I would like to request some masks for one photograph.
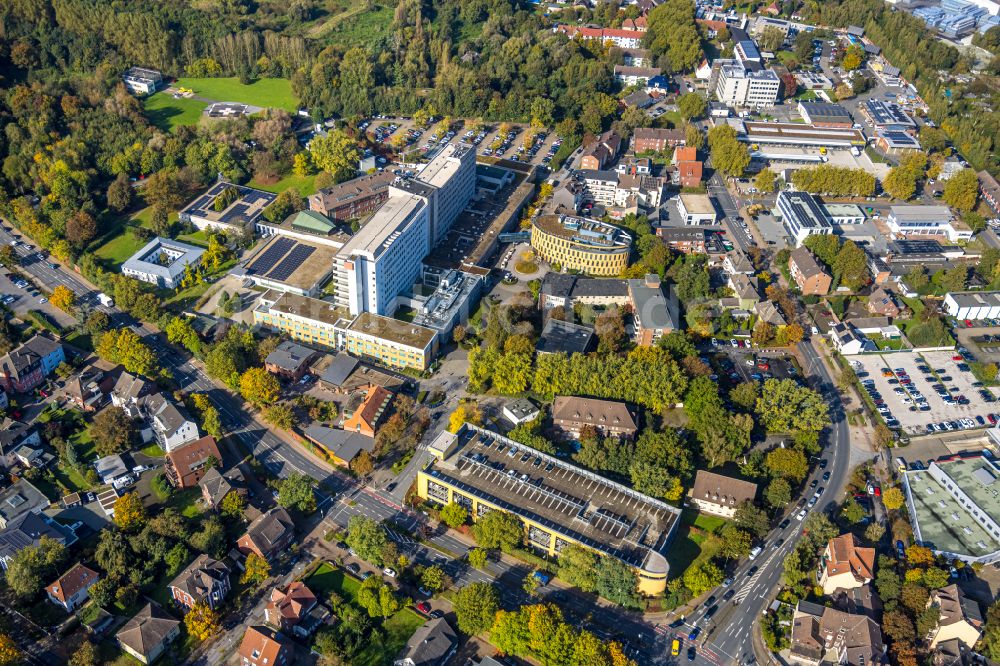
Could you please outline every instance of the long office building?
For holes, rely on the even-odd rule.
[[[256,324],[287,335],[294,340],[348,352],[394,368],[425,370],[436,355],[439,343],[438,332],[426,327],[366,312],[353,316],[349,311],[330,302],[290,293],[283,294],[270,290],[261,295],[254,313],[254,320]]]
[[[432,246],[442,239],[462,211],[475,194],[476,186],[476,169],[475,150],[467,144],[449,144],[416,175],[416,180],[433,188],[429,196],[430,216],[429,221],[430,242]]]
[[[476,178],[475,153],[468,145],[448,145],[415,179],[396,178],[389,186],[387,199],[357,233],[342,247],[335,260],[336,303],[354,315],[365,312],[391,316],[398,297],[412,289],[420,273],[423,260],[435,244],[441,240],[475,193]]]
[[[795,240],[796,246],[800,246],[809,235],[828,235],[833,233],[832,224],[823,209],[813,196],[807,192],[793,191],[781,191],[777,197],[776,206],[786,229]]]
[[[517,517],[524,527],[526,543],[549,556],[557,556],[566,546],[577,545],[626,563],[637,571],[639,593],[658,596],[664,592],[669,569],[666,554],[679,522],[680,511],[671,505],[487,430],[466,424],[456,434],[442,432],[428,448],[434,460],[417,475],[417,495],[442,506],[454,502],[466,508],[475,521],[490,511],[505,511]]]

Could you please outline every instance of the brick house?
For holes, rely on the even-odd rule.
[[[621,147],[621,137],[612,130],[604,133],[593,142],[587,146],[580,160],[580,169],[600,171],[616,158]]]
[[[65,361],[65,352],[61,344],[40,335],[36,335],[0,358],[0,382],[7,393],[22,393],[30,391],[42,384],[45,378],[54,371],[56,367]]]
[[[237,540],[237,550],[244,555],[253,553],[270,561],[290,545],[294,537],[294,524],[288,512],[282,508],[274,508],[263,514],[251,523],[246,532]]]
[[[811,252],[805,246],[800,246],[791,252],[788,265],[790,273],[803,295],[826,295],[829,291],[832,284],[832,277],[819,263]]]
[[[174,601],[179,607],[189,610],[197,603],[202,602],[214,609],[220,604],[231,589],[229,568],[223,563],[205,554],[200,554],[169,584],[168,588]]]

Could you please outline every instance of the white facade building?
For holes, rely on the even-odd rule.
[[[430,216],[429,234],[431,246],[442,239],[459,215],[476,193],[476,166],[475,151],[469,144],[449,144],[422,169],[417,176],[416,180],[433,188],[434,192],[429,196]]]
[[[821,206],[811,194],[798,191],[783,191],[778,194],[776,201],[776,207],[788,232],[795,240],[796,246],[800,246],[809,235],[828,235],[833,233],[832,223]]]
[[[991,291],[989,292],[950,292],[946,294],[943,303],[945,311],[951,316],[957,319],[963,320],[967,319],[972,320],[993,319],[1000,318],[1000,292]]]
[[[922,205],[902,205],[890,207],[887,223],[889,230],[895,234],[923,236],[944,236],[951,242],[971,239],[972,233],[970,229],[956,226],[957,222],[948,206]]]
[[[750,68],[738,60],[721,60],[715,91],[718,100],[730,106],[760,108],[773,107],[778,97],[781,80],[772,70]]]
[[[135,254],[124,262],[121,267],[122,274],[152,284],[157,287],[171,289],[176,288],[180,283],[188,265],[197,266],[204,252],[202,248],[168,239],[157,237],[148,243]]]

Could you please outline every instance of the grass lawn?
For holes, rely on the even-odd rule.
[[[119,223],[119,232],[109,236],[102,244],[95,249],[95,254],[101,259],[112,264],[115,270],[126,260],[145,245],[149,241],[143,242],[131,230],[136,227],[149,227],[151,222],[152,206],[147,206],[134,214],[123,222]]]
[[[83,475],[76,469],[68,465],[53,465],[51,469],[58,484],[67,490],[67,492],[77,492],[91,489],[91,484],[87,482]]]
[[[93,342],[90,334],[85,331],[79,330],[75,330],[67,336],[66,341],[67,343],[85,351],[92,352],[93,350]]]
[[[328,597],[331,592],[335,592],[340,596],[353,602],[360,587],[360,581],[348,575],[341,569],[324,562],[304,581],[308,587],[321,597]]]
[[[347,49],[356,46],[367,46],[378,41],[382,37],[389,34],[392,24],[394,8],[390,7],[377,6],[370,11],[350,16],[349,20],[339,20],[335,17],[329,20],[321,28],[317,27],[313,32],[316,36],[333,41]]]
[[[316,175],[297,176],[293,174],[290,174],[273,183],[269,184],[264,184],[255,179],[248,184],[252,187],[274,193],[280,193],[292,187],[297,188],[301,196],[308,196],[316,192],[316,188],[314,183]]]
[[[179,126],[196,125],[202,117],[203,112],[207,104],[197,100],[183,97],[175,99],[172,95],[165,92],[160,92],[146,98],[143,103],[144,111],[151,123],[165,131],[172,131]]]
[[[297,101],[292,93],[290,80],[281,78],[261,78],[249,84],[242,84],[237,77],[219,78],[186,78],[179,78],[175,85],[192,89],[195,95],[222,102],[237,102],[267,108],[281,108],[294,113],[298,107]]]
[[[801,94],[796,95],[795,99],[801,101],[814,101],[818,98],[816,94],[813,90],[804,90]]]
[[[682,515],[678,533],[668,554],[668,560],[672,578],[680,577],[687,568],[695,563],[712,558],[721,546],[719,539],[712,534],[726,523],[725,519],[700,513],[691,509],[684,509]]]
[[[425,622],[424,618],[408,608],[403,608],[394,615],[386,619],[383,625],[386,635],[384,641],[377,643],[369,642],[366,647],[354,657],[353,663],[368,666],[391,666],[395,657],[405,645],[410,636]]]
[[[146,446],[141,449],[141,452],[146,455],[152,457],[163,457],[165,454],[161,447],[157,443],[153,442]]]
[[[174,293],[167,291],[163,291],[157,292],[166,306],[180,305],[182,307],[186,307],[192,305],[212,287],[214,284],[203,281],[192,286]],[[229,271],[236,263],[236,259],[232,258],[222,264],[219,271],[215,271],[212,275],[220,275]]]
[[[662,121],[665,119],[669,121],[670,127],[675,128],[682,126],[682,120],[680,115],[678,111],[667,111],[666,113],[662,114],[658,120]]]
[[[198,517],[202,513],[202,509],[198,506],[197,502],[202,497],[200,488],[191,488],[186,490],[174,491],[166,503],[166,506],[175,509],[185,517],[190,518]]]
[[[190,234],[181,234],[176,237],[176,240],[200,246],[207,247],[209,234],[204,230],[200,230]]]

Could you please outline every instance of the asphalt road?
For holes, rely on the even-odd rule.
[[[794,517],[800,509],[796,504],[784,517],[790,518],[790,524],[784,529],[775,529],[765,538],[763,552],[753,561],[743,561],[731,575],[733,581],[730,587],[737,592],[729,602],[718,602],[718,610],[708,622],[703,617],[708,609],[704,605],[685,618],[685,627],[676,629],[660,628],[670,641],[676,634],[684,636],[681,656],[673,659],[686,661],[687,635],[695,625],[701,628],[701,634],[696,641],[699,645],[695,664],[745,664],[754,661],[751,626],[770,603],[781,577],[784,559],[799,538],[803,523]],[[815,478],[824,489],[819,502],[808,511],[825,510],[836,502],[847,481],[851,468],[849,433],[841,401],[832,378],[810,341],[799,343],[799,350],[806,362],[805,372],[813,388],[819,391],[830,406],[831,426],[826,432],[825,448],[821,456],[827,459],[826,471],[831,472],[829,481],[822,481],[823,470],[815,468],[806,482],[803,500],[815,492],[807,486]],[[720,587],[712,592],[718,601],[729,589]]]
[[[739,246],[741,250],[746,251],[754,242],[748,231],[739,224],[742,219],[737,206],[727,188],[724,180],[718,172],[714,172],[708,182],[708,191],[716,200],[723,213],[723,222],[726,226],[728,237]]]

